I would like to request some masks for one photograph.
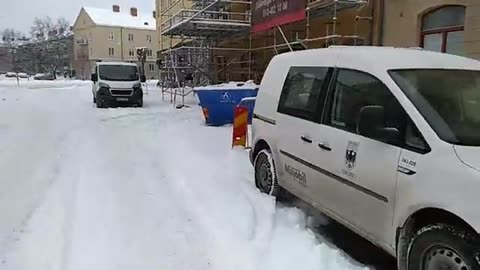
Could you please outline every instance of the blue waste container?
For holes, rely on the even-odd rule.
[[[250,87],[246,85],[235,86],[237,85],[228,84],[228,85],[221,87],[215,86],[207,87],[200,87],[195,89],[199,99],[205,119],[207,125],[215,126],[219,126],[233,123],[234,113],[234,109],[244,97],[257,97],[258,86],[254,85]],[[246,103],[246,106],[249,110],[249,121],[251,124],[251,120],[253,113],[253,106],[251,101]]]

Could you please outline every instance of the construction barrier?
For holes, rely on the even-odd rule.
[[[240,146],[247,147],[248,121],[249,111],[247,107],[239,106],[238,106],[234,108],[234,118],[233,129],[232,144],[232,148],[236,146]]]

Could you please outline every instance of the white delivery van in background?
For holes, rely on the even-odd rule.
[[[273,58],[265,73],[257,96],[252,127],[253,147],[251,158],[255,172],[255,183],[261,191],[283,200],[296,197],[310,204],[359,234],[396,257],[400,270],[438,270],[442,269],[479,270],[480,254],[480,117],[480,62],[462,57],[419,50],[381,47],[332,47],[327,49],[309,50],[282,54]]]
[[[133,63],[113,62],[97,62],[94,68],[94,72],[92,75],[93,87],[92,85],[93,102],[97,104],[97,108],[104,108],[119,104],[128,104],[139,107],[143,107],[143,92],[141,83],[146,81],[145,76],[140,76],[139,70],[137,65]]]

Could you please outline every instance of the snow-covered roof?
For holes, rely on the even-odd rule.
[[[122,11],[120,12],[115,12],[110,9],[104,9],[89,7],[82,7],[96,25],[121,27],[142,29],[151,30],[156,30],[156,21],[152,14],[149,13],[148,15],[138,12],[138,16],[132,16],[127,9],[127,12]]]

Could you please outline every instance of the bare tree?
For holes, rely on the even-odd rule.
[[[70,57],[73,44],[73,41],[70,36],[72,34],[69,23],[66,19],[61,17],[55,20],[49,17],[35,19],[31,28],[31,33],[34,41],[29,51],[36,56],[36,66],[43,70],[51,72],[55,77],[58,69],[70,61]]]
[[[10,64],[14,72],[19,72],[21,68],[17,55],[17,51],[18,47],[22,42],[26,40],[25,36],[20,32],[10,28],[8,29],[4,29],[1,33],[3,45],[3,49],[0,52],[0,60],[4,61]]]
[[[44,41],[48,39],[50,33],[55,29],[53,19],[47,16],[48,17],[40,18],[35,18],[33,24],[31,28],[31,35],[34,41]]]

